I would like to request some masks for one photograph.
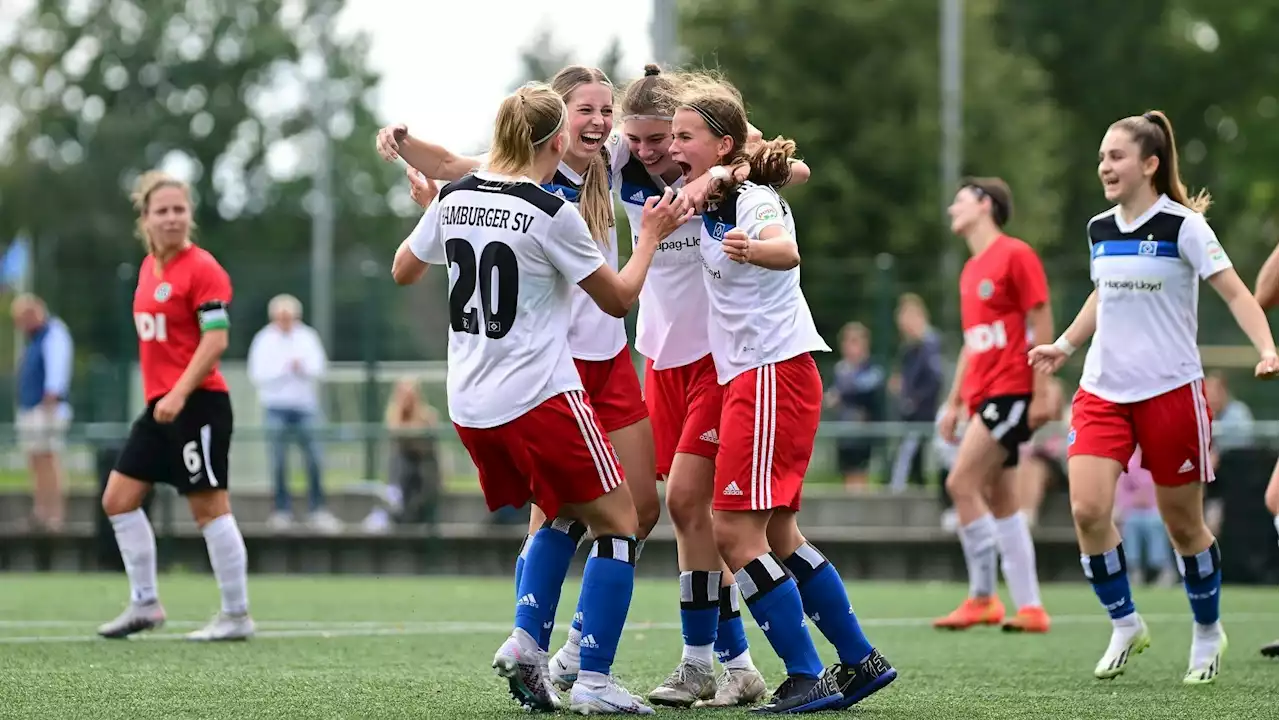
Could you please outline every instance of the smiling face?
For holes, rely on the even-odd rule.
[[[611,86],[600,82],[582,83],[569,93],[566,100],[569,116],[568,130],[570,141],[566,154],[581,162],[589,161],[601,149],[613,126],[613,90]]]
[[[162,255],[180,248],[189,236],[191,225],[190,206],[186,192],[182,188],[164,184],[150,193],[144,218],[146,232],[154,251]]]
[[[990,217],[992,210],[990,198],[985,197],[975,188],[966,186],[959,190],[948,209],[948,214],[951,220],[951,231],[957,235],[964,236],[974,228],[980,221],[982,217]]]
[[[670,155],[673,161],[678,164],[687,180],[693,180],[706,173],[711,167],[721,164],[723,159],[732,152],[733,140],[727,136],[717,136],[696,111],[686,108],[681,108],[676,111],[671,125],[672,131],[672,141],[670,147]]]
[[[1108,201],[1119,204],[1124,202],[1151,185],[1160,161],[1153,155],[1143,160],[1140,146],[1129,131],[1120,127],[1111,127],[1103,138],[1099,151],[1098,176],[1102,183],[1104,194]]]
[[[680,168],[670,156],[670,149],[672,142],[672,122],[658,119],[629,119],[624,123],[623,132],[628,143],[631,154],[639,160],[651,174],[660,176]]]

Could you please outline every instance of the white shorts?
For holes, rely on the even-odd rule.
[[[17,412],[16,421],[16,428],[19,444],[23,451],[28,454],[35,453],[61,452],[65,445],[65,439],[71,418],[71,410],[68,405],[62,404],[51,408],[43,405]]]

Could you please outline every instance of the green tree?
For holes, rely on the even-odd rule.
[[[557,42],[553,31],[548,27],[541,27],[533,38],[520,49],[520,71],[512,85],[512,89],[531,81],[549,81],[559,70],[568,65],[588,61],[574,57],[572,52],[565,49]],[[614,35],[595,67],[602,69],[618,88],[625,87],[625,77],[629,77],[632,73],[624,73],[622,66],[622,49],[620,39]]]
[[[795,209],[802,252],[808,259],[802,272],[818,326],[832,340],[843,321],[879,316],[881,328],[895,289],[911,289],[924,294],[936,309],[955,304],[955,277],[939,277],[941,255],[947,252],[967,253],[960,241],[950,236],[942,212],[953,190],[940,188],[938,10],[937,0],[835,3],[813,0],[770,3],[760,0],[692,0],[681,5],[680,39],[693,65],[719,69],[743,92],[752,121],[768,137],[778,133],[793,138],[814,172],[809,184],[786,192]],[[1005,176],[1017,196],[1017,213],[1011,231],[1042,247],[1053,244],[1060,208],[1056,192],[1060,132],[1046,88],[1047,77],[1020,53],[999,48],[993,41],[994,0],[972,0],[965,5],[965,173]],[[891,283],[872,260],[881,252],[896,255],[898,283]]]
[[[378,80],[366,67],[366,38],[334,39],[327,29],[342,2],[288,3],[278,0],[244,3],[233,0],[148,0],[82,4],[40,0],[17,20],[16,42],[0,50],[0,104],[21,109],[0,150],[0,239],[26,229],[36,240],[36,289],[57,301],[57,310],[74,327],[80,347],[93,352],[132,352],[126,318],[119,317],[115,270],[120,263],[139,263],[141,251],[131,232],[135,215],[125,195],[135,176],[152,167],[168,167],[192,180],[201,242],[220,258],[237,283],[233,352],[245,351],[249,335],[263,322],[267,297],[289,290],[307,299],[307,265],[298,261],[309,245],[315,151],[321,131],[332,139],[336,234],[335,286],[340,300],[352,298],[341,282],[343,266],[371,251],[385,259],[406,222],[390,210],[388,200],[401,180],[395,168],[378,160],[368,147],[377,125],[365,96]],[[359,356],[357,343],[338,343],[331,351],[336,357]],[[353,314],[340,304],[338,319]]]

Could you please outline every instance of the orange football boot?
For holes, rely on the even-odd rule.
[[[1051,624],[1050,618],[1042,606],[1027,606],[1019,609],[1015,615],[1005,620],[1001,629],[1006,632],[1048,633]]]
[[[977,625],[999,625],[1004,618],[1005,610],[999,598],[993,596],[985,598],[968,598],[958,607],[946,616],[936,619],[933,623],[933,627],[941,629],[962,630]]]

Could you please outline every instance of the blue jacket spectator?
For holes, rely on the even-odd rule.
[[[62,472],[60,458],[71,417],[71,407],[68,401],[73,365],[73,342],[66,325],[58,318],[49,316],[44,302],[34,295],[22,294],[14,299],[11,310],[15,326],[27,336],[27,342],[17,368],[17,412],[15,424],[20,445],[27,457],[33,480],[33,511],[30,519],[33,529],[56,532],[63,527],[65,502],[62,492]]]
[[[835,410],[836,418],[841,421],[866,423],[884,421],[884,395],[886,380],[886,371],[870,359],[870,334],[862,323],[850,322],[841,329],[839,345],[842,359],[837,362],[826,398],[827,406]],[[847,485],[853,487],[866,485],[874,443],[865,439],[853,438],[841,438],[838,442],[838,465]]]

